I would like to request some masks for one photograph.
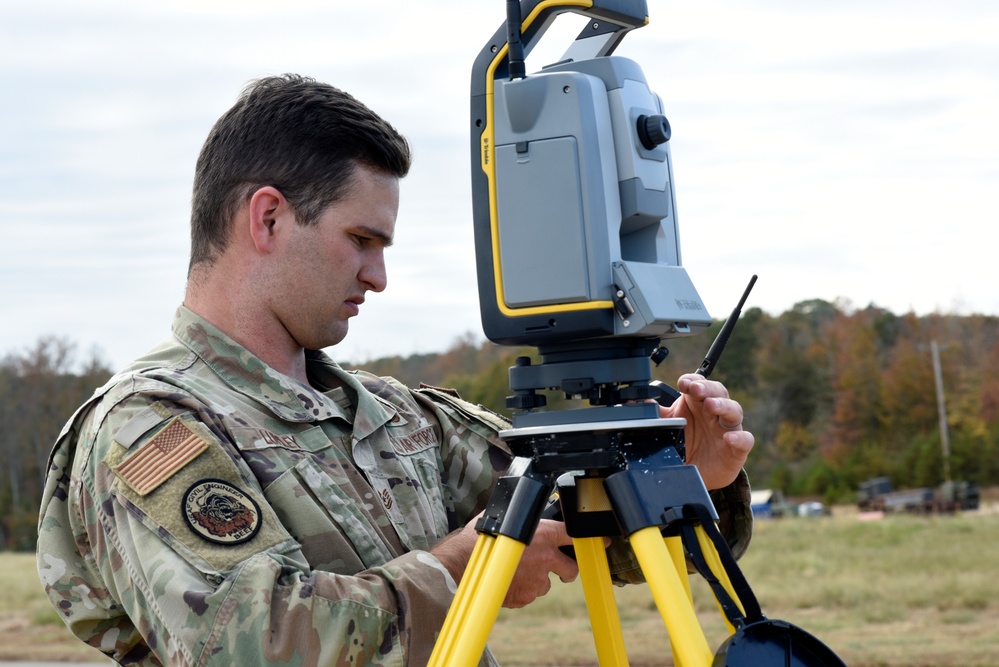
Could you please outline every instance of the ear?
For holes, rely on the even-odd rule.
[[[276,240],[276,225],[283,218],[287,219],[291,214],[290,205],[281,192],[272,186],[264,186],[253,193],[250,200],[248,209],[249,215],[250,237],[258,253],[271,253],[275,247]]]

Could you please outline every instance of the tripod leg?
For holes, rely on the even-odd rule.
[[[681,536],[671,536],[664,539],[666,546],[671,558],[674,568],[679,576],[688,600],[693,605],[693,599],[686,563],[682,540]],[[677,654],[676,646],[671,641],[671,648],[675,665],[682,665],[682,662]]]
[[[654,599],[666,626],[675,653],[683,667],[709,667],[713,661],[713,656],[676,568],[663,566],[672,561],[658,526],[648,526],[629,535],[629,541],[637,557]]]
[[[688,574],[682,540],[680,536],[665,537],[665,542],[675,569],[679,575],[688,599],[692,602],[693,598]]]
[[[573,538],[573,544],[578,564],[598,658],[598,662],[601,667],[626,667],[628,663],[616,602],[614,598],[609,567],[602,537]]]
[[[428,664],[437,667],[472,667],[478,663],[484,651],[489,636],[526,545],[514,539],[501,535],[480,534],[472,555]]]
[[[492,546],[492,539],[484,539],[493,536],[479,535],[464,574],[439,635],[430,662],[434,664],[452,651],[456,635],[468,616],[468,608],[488,559],[488,554]]]

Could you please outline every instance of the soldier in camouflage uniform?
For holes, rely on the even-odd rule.
[[[192,221],[192,263],[184,305],[177,310],[171,337],[109,381],[69,420],[53,450],[39,524],[38,561],[40,577],[53,604],[76,635],[121,664],[136,665],[425,665],[474,542],[473,518],[484,508],[494,482],[512,460],[496,433],[509,425],[497,416],[436,388],[410,389],[391,379],[344,370],[318,350],[340,342],[366,291],[386,286],[382,251],[393,239],[399,180],[409,169],[409,149],[396,131],[349,95],[300,76],[265,79],[250,87],[213,129],[198,161]],[[736,555],[749,541],[748,482],[740,471],[753,437],[740,429],[742,411],[719,384],[684,376],[678,385],[685,395],[663,415],[688,418],[688,458],[702,470]],[[544,520],[522,560],[506,603],[517,607],[548,591],[549,572],[571,581],[576,564],[556,548],[570,542],[560,523]],[[626,556],[616,560],[620,580],[636,579]]]

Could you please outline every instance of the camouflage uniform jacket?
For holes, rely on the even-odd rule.
[[[495,433],[506,424],[489,412],[432,389],[411,390],[390,379],[345,371],[320,352],[308,353],[311,388],[278,373],[183,306],[179,309],[171,338],[113,378],[67,424],[53,450],[39,524],[38,569],[50,600],[76,635],[123,665],[210,665],[221,664],[386,665],[425,664],[454,593],[454,580],[428,549],[483,509],[496,478],[510,463],[510,454]],[[736,505],[748,508],[748,485],[738,483]]]

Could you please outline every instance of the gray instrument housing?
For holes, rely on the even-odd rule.
[[[650,90],[639,64],[624,57],[608,56],[575,62],[560,63],[521,79],[495,82],[494,144],[500,265],[505,305],[511,309],[599,301],[615,301],[614,336],[667,337],[694,333],[710,325],[711,319],[681,262],[669,142],[646,148],[635,131],[641,116],[663,115],[662,100]]]

